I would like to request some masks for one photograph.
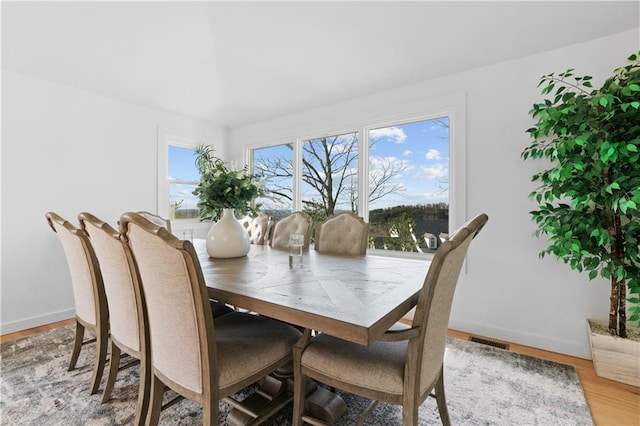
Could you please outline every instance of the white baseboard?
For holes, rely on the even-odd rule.
[[[526,333],[474,323],[463,321],[457,321],[452,318],[449,323],[449,328],[452,329],[489,338],[493,338],[518,344],[586,359],[591,359],[591,350],[587,339],[584,343],[558,340],[549,337]],[[585,332],[585,339],[588,337]]]
[[[70,309],[29,318],[11,322],[0,324],[0,334],[3,335],[36,327],[68,319],[75,317],[75,309]]]

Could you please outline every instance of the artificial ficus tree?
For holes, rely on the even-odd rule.
[[[532,180],[540,185],[529,195],[538,205],[531,215],[537,226],[535,236],[548,235],[548,247],[539,255],[552,254],[575,270],[588,272],[590,280],[600,276],[611,282],[609,321],[609,332],[626,338],[627,304],[630,321],[640,321],[640,261],[639,257],[640,225],[640,52],[629,57],[627,65],[616,69],[599,89],[593,89],[591,76],[575,76],[573,68],[557,75],[552,73],[542,77],[538,86],[542,88],[542,95],[551,97],[533,105],[530,115],[538,121],[528,132],[533,140],[522,153],[523,159],[546,159],[550,165],[548,169],[533,175]]]

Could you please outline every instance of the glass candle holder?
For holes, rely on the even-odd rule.
[[[302,266],[302,251],[304,243],[304,236],[299,234],[292,234],[289,238],[290,247],[289,262],[289,267],[293,269]]]

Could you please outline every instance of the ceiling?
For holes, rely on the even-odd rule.
[[[457,72],[521,57],[639,27],[639,2],[575,2],[436,2],[424,1],[402,2],[241,2],[2,2],[2,68],[110,97],[191,116],[233,128]]]

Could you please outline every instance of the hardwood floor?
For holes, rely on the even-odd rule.
[[[539,349],[497,340],[492,338],[487,340],[508,344],[510,351],[540,358],[555,362],[571,365],[576,369],[584,390],[596,426],[640,426],[640,388],[597,377],[591,361],[566,355],[546,351]],[[67,320],[47,325],[0,336],[0,342],[4,342],[27,336],[69,324],[73,324],[73,320]],[[448,334],[452,337],[468,340],[471,335],[467,333],[451,330]]]

